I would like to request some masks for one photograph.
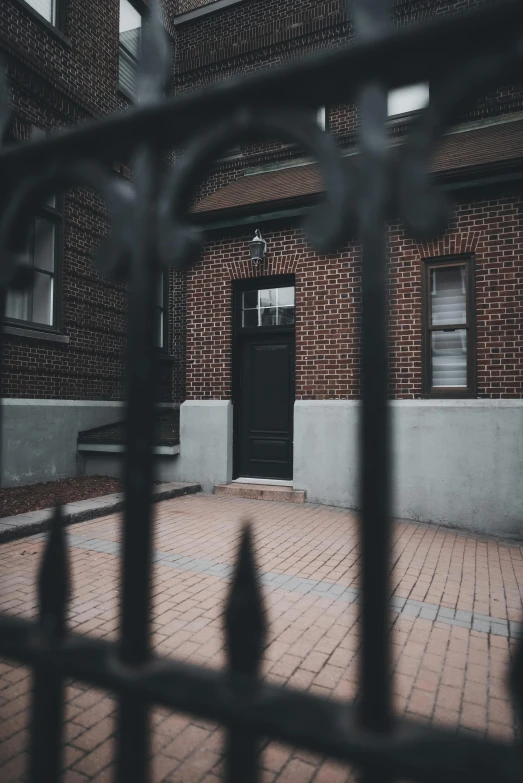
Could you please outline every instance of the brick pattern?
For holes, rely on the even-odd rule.
[[[125,288],[99,276],[92,267],[92,256],[107,230],[104,205],[94,192],[78,188],[67,192],[64,201],[64,248],[62,269],[58,284],[61,291],[61,330],[71,338],[67,345],[15,336],[6,337],[1,393],[10,397],[120,400],[125,396],[126,299]],[[5,60],[12,96],[13,134],[19,141],[28,142],[32,125],[49,132],[95,117],[125,110],[131,102],[118,91],[118,0],[97,0],[86,5],[80,0],[67,0],[64,31],[72,46],[55,36],[20,0],[5,0],[0,9],[0,49]],[[183,360],[183,327],[184,283],[180,276],[169,273],[169,353],[173,359],[159,363],[158,399],[162,401],[182,401],[184,385]],[[171,34],[170,17],[164,17]]]
[[[221,498],[199,494],[156,505],[155,550],[163,555],[155,561],[152,623],[156,652],[213,668],[225,664],[222,611],[236,554],[241,519],[253,518],[258,563],[262,572],[279,578],[262,582],[270,629],[264,654],[263,674],[268,680],[339,699],[353,699],[359,691],[360,605],[343,601],[340,593],[359,584],[361,558],[358,546],[358,520],[353,513],[334,508]],[[394,527],[392,586],[395,601],[431,602],[440,607],[436,620],[403,611],[393,617],[392,642],[394,710],[415,720],[509,741],[516,737],[516,723],[507,690],[506,672],[514,651],[514,641],[482,627],[476,630],[455,625],[449,614],[472,611],[518,622],[522,608],[523,560],[520,545],[466,535],[422,524],[399,522]],[[69,623],[74,631],[114,641],[117,637],[119,558],[114,552],[121,532],[117,515],[72,527],[71,563],[73,586]],[[224,731],[211,722],[154,709],[153,714],[153,782],[217,783],[223,779]],[[67,687],[65,774],[66,783],[111,781],[116,724],[114,699],[72,680]],[[27,668],[1,662],[0,675],[0,778],[7,783],[24,781],[27,762],[27,726],[31,682]],[[40,537],[3,545],[0,549],[1,610],[23,617],[36,615],[35,579],[43,545]],[[309,780],[318,783],[346,783],[355,779],[352,770],[314,755],[271,742],[262,752],[263,780],[280,783]],[[300,592],[295,581],[315,581],[328,590]],[[221,570],[202,572],[200,563],[222,563]]]
[[[398,398],[419,398],[422,393],[422,337],[421,304],[422,258],[474,253],[476,268],[477,354],[478,397],[522,397],[523,363],[516,346],[522,338],[520,291],[523,277],[521,254],[523,235],[520,220],[521,194],[508,192],[488,196],[477,193],[476,200],[457,202],[448,234],[436,242],[420,245],[406,235],[400,223],[391,224],[389,234],[390,268],[390,394]],[[263,268],[263,275],[296,274],[296,395],[298,399],[356,398],[360,393],[359,376],[360,263],[358,246],[352,243],[336,255],[318,256],[312,251],[298,228],[290,224],[263,232],[270,248]],[[251,235],[238,230],[208,244],[202,263],[188,273],[187,318],[187,396],[192,399],[229,399],[231,395],[232,282],[237,279],[259,276],[262,270],[254,270],[248,258],[248,245]]]

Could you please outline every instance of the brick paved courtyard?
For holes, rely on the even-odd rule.
[[[354,698],[358,685],[358,580],[360,564],[356,515],[334,508],[215,497],[201,494],[167,501],[156,505],[153,629],[157,653],[215,667],[224,663],[221,615],[242,519],[253,519],[259,565],[270,625],[264,668],[267,679],[341,699]],[[519,628],[523,582],[523,563],[520,545],[478,538],[416,523],[397,522],[392,556],[394,698],[396,710],[412,717],[509,740],[514,737],[515,724],[505,685],[507,667]],[[69,527],[73,589],[69,625],[77,632],[109,639],[116,639],[119,571],[119,519],[117,515]],[[153,713],[153,780],[181,783],[217,783],[221,780],[223,732],[216,725],[155,709]],[[72,681],[67,688],[65,776],[67,783],[112,781],[111,760],[114,750],[114,699]],[[30,680],[27,669],[0,661],[0,780],[4,783],[25,779]],[[0,546],[0,609],[21,616],[35,615],[35,579],[42,548],[42,536]],[[342,783],[350,778],[348,768],[271,742],[263,752],[264,783]]]

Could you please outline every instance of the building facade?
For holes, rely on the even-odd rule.
[[[158,302],[159,402],[171,408],[181,403],[179,452],[164,466],[162,477],[201,482],[206,489],[240,479],[287,484],[306,492],[309,501],[357,508],[357,460],[360,359],[361,265],[357,235],[332,255],[316,254],[305,238],[301,223],[323,194],[321,172],[307,152],[279,138],[249,138],[223,152],[197,191],[189,219],[206,230],[206,243],[201,260],[185,274],[165,276]],[[480,98],[444,138],[431,163],[433,178],[454,202],[447,232],[421,244],[410,237],[399,216],[389,223],[390,289],[390,392],[394,433],[395,513],[401,516],[508,535],[520,534],[523,506],[520,477],[523,452],[521,325],[523,154],[523,86],[503,83]],[[50,452],[67,455],[48,477],[77,471],[77,432],[116,421],[124,397],[125,288],[95,274],[91,262],[92,251],[106,229],[103,206],[94,194],[80,188],[45,205],[35,220],[52,225],[54,261],[49,261],[51,243],[32,251],[42,290],[55,293],[42,304],[10,298],[3,391],[6,403],[4,483],[40,480]],[[133,92],[143,6],[136,0],[6,0],[0,12],[0,40],[13,97],[13,134],[18,140],[129,107]],[[180,94],[352,42],[354,33],[345,0],[214,0],[170,0],[162,5],[173,53],[173,93]],[[414,72],[412,83],[388,95],[390,147],[399,148],[417,114],[437,95],[440,83],[417,83]],[[399,28],[494,4],[495,0],[395,0],[391,23]],[[332,134],[348,162],[358,155],[358,110],[356,105],[324,103],[309,118]],[[252,264],[249,246],[256,230],[268,244],[263,261]],[[90,467],[109,472],[120,467],[105,460]],[[115,169],[126,176],[128,161],[115,161]],[[453,77],[442,62],[441,84]],[[26,453],[29,442],[35,456],[32,468]],[[66,432],[67,445],[59,442],[56,430]]]
[[[2,390],[4,401],[2,484],[6,486],[74,475],[81,469],[77,447],[78,432],[122,419],[125,382],[126,293],[123,285],[98,275],[92,264],[93,253],[107,230],[104,205],[97,194],[82,187],[57,195],[42,208],[29,232],[27,255],[37,269],[35,287],[22,295],[9,291],[6,313]],[[146,6],[123,0],[6,0],[0,4],[0,57],[5,68],[13,109],[9,143],[27,143],[32,138],[113,113],[125,111],[132,105],[141,22]],[[184,395],[180,348],[183,343],[183,282],[168,274],[159,283],[157,343],[159,365],[158,401],[165,410],[176,409]],[[114,161],[115,176],[128,176],[128,161]]]
[[[322,194],[321,172],[304,151],[276,139],[258,139],[235,146],[219,161],[199,191],[191,218],[208,230],[204,257],[187,275],[186,401],[181,408],[181,443],[176,475],[201,481],[207,488],[239,479],[288,483],[306,492],[310,501],[356,508],[359,386],[360,254],[356,236],[337,252],[325,257],[314,252],[305,238],[300,222]],[[400,516],[516,536],[521,528],[523,505],[519,478],[522,461],[522,373],[521,345],[523,92],[521,84],[502,84],[481,98],[444,139],[431,163],[432,175],[454,203],[448,231],[422,244],[410,238],[399,217],[389,224],[390,282],[390,391],[394,431],[395,513]],[[246,1],[184,5],[185,12],[175,18],[175,86],[179,93],[349,42],[354,35],[345,3]],[[389,94],[390,146],[400,145],[417,113],[436,95],[439,85],[419,83]],[[392,24],[400,28],[487,5],[482,1],[407,0],[394,3]],[[347,159],[357,155],[358,110],[354,105],[320,106],[318,118],[335,137]],[[251,263],[248,246],[257,228],[268,243],[265,258],[258,266]],[[442,83],[452,76],[442,67]]]

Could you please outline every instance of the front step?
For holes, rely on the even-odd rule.
[[[306,498],[306,492],[303,490],[294,490],[290,487],[286,486],[281,486],[239,483],[230,483],[226,485],[215,485],[214,489],[214,493],[219,496],[224,496],[271,501],[298,503],[304,503]]]

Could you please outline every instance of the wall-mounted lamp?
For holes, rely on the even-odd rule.
[[[256,265],[263,261],[267,248],[267,242],[263,239],[259,230],[256,230],[254,238],[249,242],[250,256],[251,260],[255,266]]]

